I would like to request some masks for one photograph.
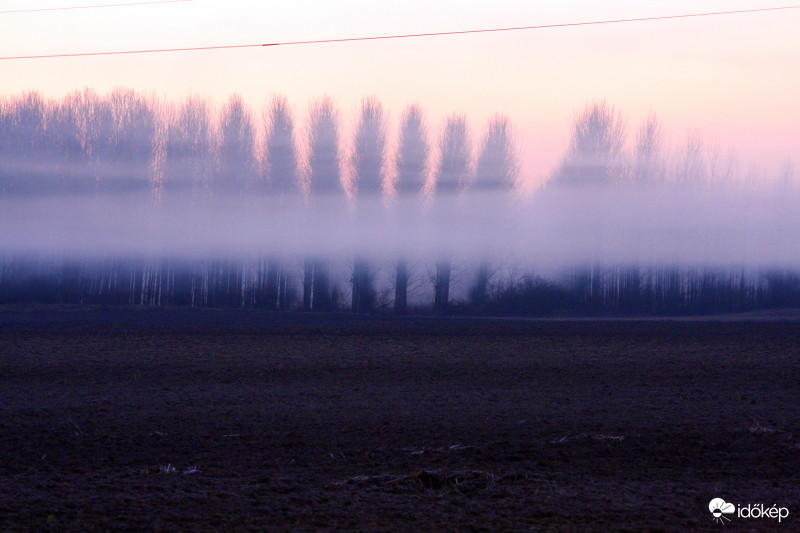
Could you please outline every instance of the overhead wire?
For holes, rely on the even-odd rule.
[[[170,48],[68,53],[0,57],[0,60],[20,60],[77,57],[119,55],[210,50],[323,44],[414,38],[461,35],[560,28],[653,21],[704,17],[800,9],[800,5],[784,6],[748,9],[656,16],[564,23],[510,27],[447,31],[424,33],[401,34],[293,41],[205,46]],[[186,0],[170,0],[174,1],[188,1]]]

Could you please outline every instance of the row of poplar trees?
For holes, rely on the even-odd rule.
[[[367,224],[366,206],[387,194],[428,204],[470,189],[512,191],[516,185],[518,168],[512,128],[506,116],[496,115],[488,121],[475,158],[468,123],[464,115],[449,115],[435,140],[420,107],[412,104],[401,114],[395,151],[388,148],[388,114],[375,97],[362,100],[349,144],[342,137],[342,115],[332,100],[325,97],[310,104],[304,127],[298,128],[291,108],[284,97],[275,97],[258,117],[240,96],[233,96],[218,110],[206,98],[191,96],[176,104],[121,88],[103,96],[86,88],[59,99],[46,99],[36,93],[25,93],[0,100],[0,201],[31,195],[88,195],[149,193],[155,203],[168,207],[173,199],[246,198],[265,193],[278,202],[301,205],[311,213],[323,199],[339,198]],[[109,261],[89,267],[64,265],[55,277],[29,275],[30,285],[16,283],[18,292],[55,293],[59,301],[108,301],[116,303],[256,306],[271,309],[289,309],[298,304],[304,310],[326,311],[342,306],[328,259],[310,253],[303,262],[302,295],[296,298],[284,256],[278,250],[255,264],[233,258],[211,258],[181,265],[170,261]],[[366,256],[353,258],[351,310],[366,313],[375,307],[374,267]],[[435,263],[433,308],[445,312],[450,298],[452,263],[445,256]],[[394,310],[402,314],[408,307],[409,265],[404,257],[396,259]],[[5,258],[0,283],[35,267]],[[485,299],[489,273],[488,263],[479,267],[473,294]],[[6,291],[5,299],[23,296]]]
[[[437,131],[431,131],[419,106],[410,106],[401,114],[393,150],[388,145],[389,129],[386,111],[374,97],[360,103],[351,135],[344,139],[341,112],[328,97],[312,103],[300,127],[286,99],[276,96],[259,116],[239,97],[233,96],[219,109],[200,96],[173,103],[120,88],[104,96],[85,89],[51,100],[32,92],[0,99],[0,219],[4,203],[31,196],[78,197],[84,201],[110,194],[144,194],[164,209],[188,197],[203,205],[218,198],[246,200],[262,194],[287,206],[286,213],[298,206],[310,217],[325,201],[340,199],[342,209],[352,209],[357,221],[367,225],[382,197],[402,198],[432,210],[457,194],[487,192],[510,195],[517,185],[518,168],[512,128],[507,118],[497,115],[488,121],[477,147],[472,146],[469,124],[463,115],[450,115]],[[356,312],[368,312],[376,307],[375,266],[365,253],[354,257],[350,271],[351,301],[342,300],[332,259],[308,250],[298,277],[281,250],[274,250],[258,261],[224,257],[197,258],[187,262],[168,259],[66,260],[54,267],[26,257],[0,257],[0,302],[29,300],[77,303],[93,302],[154,305],[234,306],[325,311],[349,306]],[[499,268],[486,259],[475,266],[469,294],[473,311],[499,313],[683,314],[800,306],[800,275],[791,269],[682,265],[609,264],[592,260],[562,268],[554,282],[531,275],[490,280]],[[536,212],[558,189],[589,190],[664,186],[735,188],[738,171],[734,158],[709,149],[695,132],[689,135],[683,145],[668,151],[658,120],[651,116],[640,125],[631,147],[627,148],[624,119],[616,108],[596,101],[576,115],[566,153],[546,184],[524,208]],[[440,313],[448,310],[453,273],[451,258],[444,251],[432,261],[433,308]],[[409,258],[397,257],[393,270],[394,310],[404,313],[409,305]],[[774,184],[789,188],[795,179],[788,163]],[[412,232],[420,216],[404,212],[406,227]],[[290,279],[300,277],[302,290],[298,295]],[[470,212],[470,216],[490,220],[493,215]],[[568,212],[566,218],[588,215]]]

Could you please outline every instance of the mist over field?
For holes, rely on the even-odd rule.
[[[0,240],[5,257],[34,256],[51,259],[102,259],[116,256],[191,260],[211,256],[245,259],[274,254],[298,259],[313,254],[344,261],[356,254],[375,260],[389,260],[401,256],[427,261],[443,254],[462,261],[492,260],[528,264],[543,270],[590,262],[654,265],[667,264],[793,268],[800,264],[800,196],[793,191],[733,191],[720,189],[686,190],[663,188],[626,190],[541,191],[531,198],[519,198],[496,192],[439,200],[434,209],[414,198],[395,199],[389,203],[381,197],[359,199],[357,211],[340,197],[320,198],[312,213],[300,197],[291,203],[264,196],[246,200],[218,196],[214,202],[199,202],[187,197],[156,205],[149,195],[127,194],[7,198],[0,214]]]
[[[312,102],[305,113],[297,112],[284,97],[276,97],[257,113],[236,95],[220,106],[197,96],[173,103],[120,88],[104,96],[87,89],[50,101],[33,92],[6,97],[0,107],[0,300],[13,301],[32,299],[124,302],[146,304],[230,305],[312,309],[314,301],[324,302],[320,310],[347,305],[360,312],[393,306],[398,311],[433,300],[434,309],[445,312],[452,302],[469,302],[478,309],[504,297],[540,302],[516,305],[516,312],[545,312],[591,301],[594,310],[611,306],[642,311],[664,308],[642,303],[642,298],[675,298],[674,310],[688,309],[685,301],[712,289],[714,310],[756,308],[780,292],[787,303],[800,296],[800,211],[800,194],[789,159],[775,177],[742,170],[733,152],[724,155],[695,132],[675,144],[666,139],[656,115],[649,116],[630,137],[622,111],[603,101],[590,103],[576,115],[565,154],[541,186],[533,189],[519,167],[520,144],[511,118],[497,114],[484,125],[469,124],[464,115],[452,114],[441,124],[429,124],[420,105],[407,106],[395,124],[377,98],[364,98],[349,130],[336,103],[327,97]],[[63,272],[80,270],[77,281]]]

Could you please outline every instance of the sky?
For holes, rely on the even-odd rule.
[[[238,92],[258,111],[276,94],[286,95],[300,120],[304,118],[310,101],[327,94],[337,101],[348,124],[353,122],[360,99],[374,94],[388,109],[393,132],[405,106],[417,102],[425,110],[433,139],[450,113],[466,113],[476,142],[487,120],[495,113],[507,114],[517,129],[523,181],[532,185],[540,183],[565,152],[574,115],[592,101],[604,100],[624,112],[631,138],[641,120],[654,112],[662,122],[668,138],[677,144],[693,131],[725,153],[734,149],[742,166],[764,174],[776,173],[788,160],[800,165],[800,14],[800,9],[710,17],[425,38],[115,56],[0,61],[0,95],[35,90],[53,98],[86,86],[102,93],[120,85],[174,99],[200,93],[220,102]],[[269,2],[241,0],[194,0],[167,4],[20,13],[0,13],[1,56],[9,56],[247,44],[554,24],[770,7],[789,5],[788,0],[724,0],[550,1],[538,0],[373,2],[364,0]],[[102,0],[0,0],[0,11],[100,4]]]

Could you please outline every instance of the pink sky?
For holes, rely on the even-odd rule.
[[[742,165],[773,173],[789,159],[800,165],[800,10],[741,15],[448,37],[127,56],[3,61],[0,94],[34,89],[53,97],[86,85],[102,92],[120,85],[175,98],[197,91],[219,101],[238,91],[258,110],[273,94],[286,94],[301,119],[310,100],[327,93],[337,101],[350,122],[361,97],[375,94],[389,110],[392,128],[406,104],[417,102],[425,108],[434,134],[451,111],[468,114],[476,138],[492,113],[507,113],[519,132],[524,178],[536,184],[558,160],[566,147],[572,115],[593,100],[604,99],[624,112],[632,135],[640,120],[651,112],[659,115],[669,138],[677,143],[693,128],[724,152],[735,147]],[[196,0],[177,4],[0,15],[4,36],[3,56],[252,43],[561,23],[767,7],[785,4],[750,0],[588,1],[410,2],[274,2]],[[3,2],[3,10],[93,4],[89,1],[20,0]]]

